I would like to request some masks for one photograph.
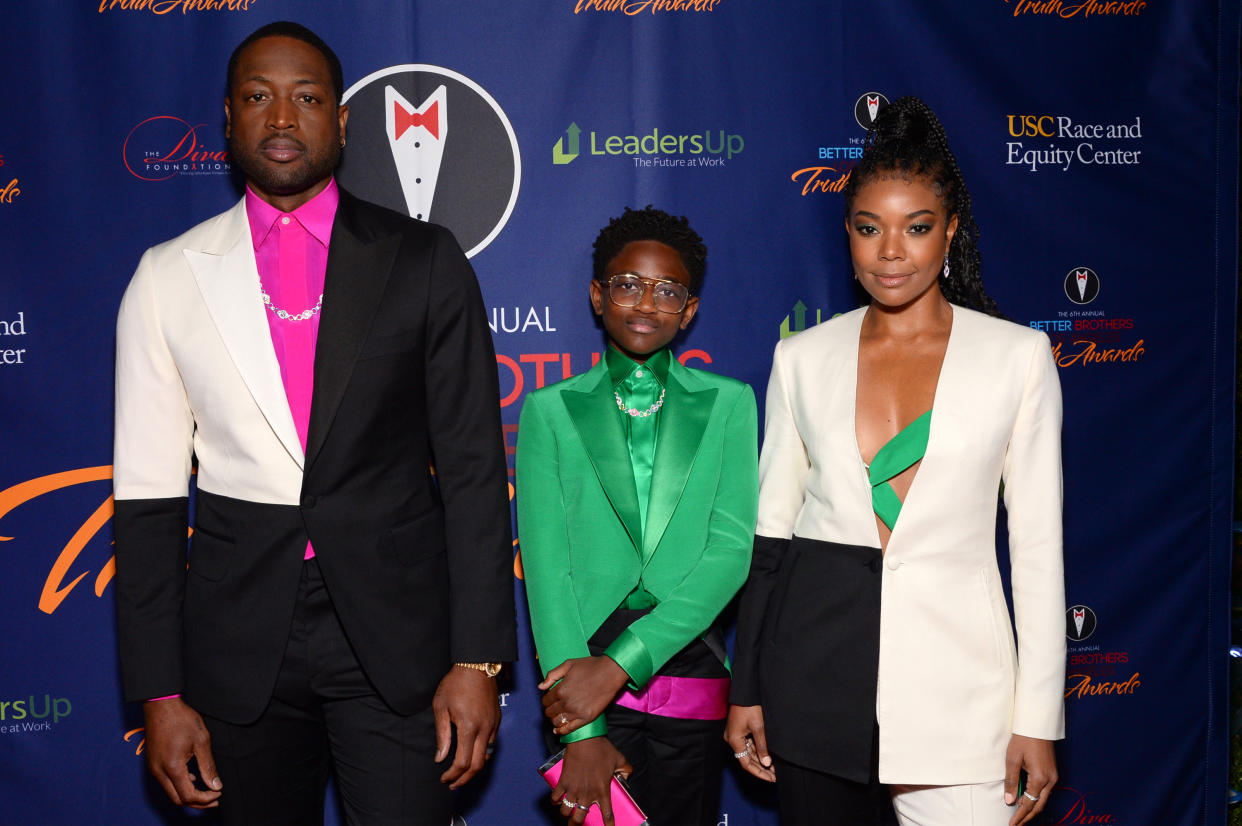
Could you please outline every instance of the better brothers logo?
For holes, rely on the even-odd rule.
[[[674,167],[678,168],[703,167],[720,168],[744,150],[745,143],[741,134],[729,133],[722,129],[691,133],[670,133],[656,128],[642,134],[602,134],[592,130],[584,137],[581,128],[575,123],[571,123],[562,137],[553,146],[553,165],[566,165],[576,160],[583,152],[592,157],[630,157],[637,168]]]
[[[421,220],[432,221],[448,227],[471,258],[487,246],[502,230],[513,211],[520,187],[521,163],[516,133],[499,104],[473,80],[452,70],[425,64],[403,64],[377,70],[349,87],[342,100],[350,106],[348,141],[337,175],[344,186],[362,198]]]
[[[1101,280],[1094,268],[1083,266],[1070,268],[1062,280],[1063,294],[1072,304],[1082,308],[1056,311],[1057,318],[1030,320],[1029,327],[1047,332],[1052,343],[1053,355],[1059,367],[1092,366],[1113,363],[1135,363],[1146,354],[1146,339],[1134,337],[1135,326],[1134,318],[1122,317],[1109,317],[1104,310],[1085,308],[1099,297],[1101,289]]]
[[[1082,0],[1066,2],[1062,0],[1004,0],[1005,4],[1013,6],[1013,16],[1032,15],[1054,16],[1064,19],[1098,16],[1139,16],[1145,11],[1147,3],[1143,0]]]
[[[144,12],[161,15],[177,12],[184,14],[195,12],[228,11],[248,11],[251,5],[257,4],[258,0],[100,0],[97,11],[101,14],[114,11]]]
[[[179,117],[168,115],[158,115],[143,120],[131,129],[122,146],[123,161],[129,172],[141,180],[155,182],[168,180],[177,176],[228,175],[232,168],[226,147],[205,145],[200,138],[200,131],[207,125],[203,123],[193,124]]]
[[[1031,147],[1019,139],[1006,142],[1006,165],[1023,167],[1031,173],[1047,167],[1066,172],[1076,166],[1136,166],[1141,164],[1142,150],[1133,148],[1142,137],[1141,116],[1135,116],[1132,122],[1104,123],[1082,123],[1063,115],[1008,114],[1007,131],[1010,138],[1039,139],[1054,138],[1075,143],[1049,143],[1044,147]]]
[[[629,16],[634,16],[647,12],[654,14],[661,12],[711,12],[724,0],[576,0],[574,11],[575,15],[587,11],[620,13]]]
[[[817,193],[839,193],[844,189],[853,168],[862,157],[864,149],[864,137],[853,136],[843,141],[818,147],[818,160],[829,160],[834,163],[802,167],[791,174],[790,180],[801,187],[801,196]],[[869,130],[881,110],[890,105],[887,97],[879,92],[869,91],[859,96],[854,105],[853,118],[862,130]]]
[[[1133,669],[1128,651],[1102,651],[1099,645],[1071,644],[1068,648],[1068,656],[1065,698],[1081,699],[1104,696],[1133,695],[1142,684],[1139,672]],[[1066,612],[1066,635],[1070,643],[1082,643],[1096,633],[1098,622],[1096,614],[1088,605],[1072,605]]]

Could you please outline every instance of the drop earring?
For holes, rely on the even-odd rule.
[[[942,275],[945,280],[949,280],[951,271],[948,257],[946,255],[944,262]]]

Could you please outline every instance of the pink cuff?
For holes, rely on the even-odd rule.
[[[729,678],[703,678],[656,676],[650,680],[642,692],[624,691],[615,701],[617,705],[650,714],[681,719],[715,720],[724,719],[728,711]]]

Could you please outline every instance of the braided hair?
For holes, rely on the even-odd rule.
[[[940,290],[948,301],[998,317],[1003,317],[996,303],[985,291],[981,275],[981,259],[978,247],[979,231],[972,214],[970,195],[955,158],[949,147],[943,126],[929,107],[917,97],[905,96],[894,101],[880,112],[867,135],[863,157],[852,171],[843,191],[848,216],[859,189],[870,181],[891,176],[906,178],[918,176],[928,179],[950,217],[957,215],[958,223],[948,251],[950,277],[939,276]]]
[[[677,217],[650,205],[638,211],[626,207],[622,215],[612,219],[600,232],[594,243],[593,266],[595,279],[602,279],[607,265],[630,242],[647,240],[660,242],[674,249],[679,255],[690,278],[690,293],[699,293],[705,274],[707,250],[702,238],[690,226],[687,217]]]

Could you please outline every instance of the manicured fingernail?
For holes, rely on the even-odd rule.
[[[765,767],[769,767],[772,765],[772,761],[770,757],[765,755],[761,758],[761,762]]]
[[[1017,797],[1012,793],[1006,792],[1004,797],[1006,805],[1013,805]]]
[[[222,787],[222,783],[218,777],[213,779],[211,783],[211,787],[215,790],[220,790]]]

